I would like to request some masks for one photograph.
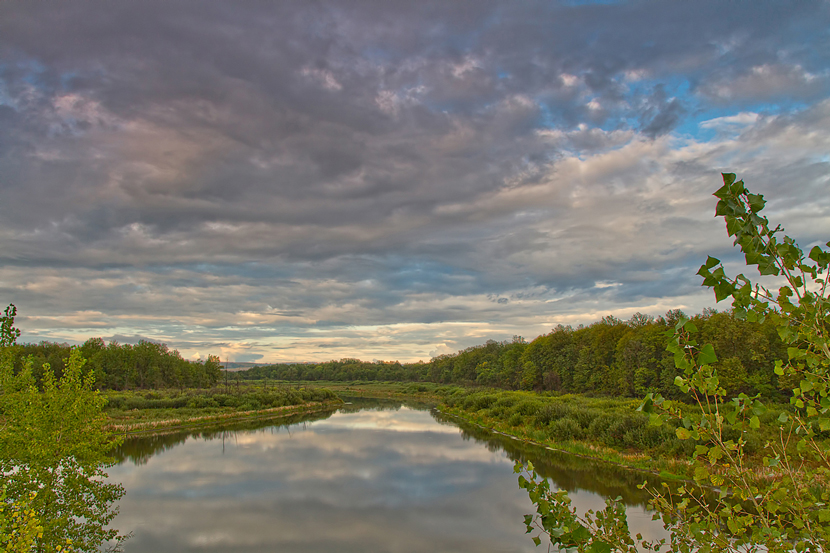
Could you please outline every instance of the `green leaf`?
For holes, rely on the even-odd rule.
[[[705,344],[701,349],[698,355],[698,363],[701,365],[708,365],[713,363],[717,361],[717,357],[714,350],[713,346],[710,344]]]
[[[713,267],[717,266],[720,262],[720,260],[711,256],[708,256],[706,261],[704,265],[703,265],[706,269],[710,269]]]
[[[743,180],[739,180],[731,185],[731,192],[737,195],[743,194],[746,190]]]
[[[541,543],[541,539],[537,536],[535,537],[533,537],[532,540],[536,546],[539,546]]]
[[[753,413],[756,415],[763,415],[767,410],[766,406],[759,400],[755,400],[753,403]]]
[[[787,413],[785,412],[781,412],[777,419],[780,423],[785,423],[787,422],[789,418]]]
[[[721,301],[732,295],[735,290],[735,286],[731,283],[724,280],[715,285],[713,288],[717,302]]]
[[[679,440],[686,440],[692,437],[692,433],[688,430],[684,428],[680,427],[678,427],[675,431],[676,434]]]
[[[714,447],[710,448],[708,452],[708,456],[710,464],[714,464],[723,457],[723,452],[719,445]]]
[[[611,553],[612,549],[610,544],[602,541],[594,540],[591,544],[587,551],[590,553]]]
[[[750,194],[748,193],[746,197],[751,210],[754,213],[761,211],[764,207],[766,203],[762,195]]]
[[[781,360],[776,360],[774,369],[774,373],[779,376],[783,376],[784,374],[783,364]]]
[[[726,189],[735,182],[737,177],[735,173],[722,173],[722,175],[724,186],[720,190]],[[714,194],[719,197],[717,192]]]
[[[689,392],[690,387],[687,382],[684,378],[680,376],[676,376],[674,382],[675,386],[679,388],[685,393]],[[678,364],[676,359],[674,363]]]
[[[750,420],[750,427],[754,429],[759,429],[760,427],[760,421],[758,416],[752,416]]]
[[[702,466],[697,466],[694,471],[694,478],[697,482],[708,480],[710,474],[708,470]]]

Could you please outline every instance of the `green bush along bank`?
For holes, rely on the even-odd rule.
[[[444,409],[449,413],[508,434],[572,452],[651,470],[666,470],[686,478],[687,459],[695,452],[696,443],[692,440],[680,440],[676,433],[680,422],[675,420],[666,421],[660,427],[650,424],[648,416],[636,410],[642,401],[630,399],[593,398],[575,395],[550,396],[532,392],[518,391],[455,389],[444,396]],[[771,438],[756,431],[742,435],[748,453],[759,451],[765,440]],[[762,415],[769,423],[779,417],[780,409],[770,408]],[[693,418],[699,418],[701,414],[699,407],[687,406],[686,413]]]

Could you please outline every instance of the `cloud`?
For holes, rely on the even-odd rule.
[[[729,255],[729,242],[712,214],[712,194],[722,170],[734,170],[770,199],[769,209],[804,243],[827,236],[828,57],[826,4],[805,2],[789,9],[712,3],[583,5],[560,4],[434,3],[233,5],[211,1],[201,11],[176,1],[103,6],[93,2],[46,9],[37,4],[2,4],[0,13],[0,296],[19,305],[25,338],[82,341],[91,335],[147,336],[181,350],[185,356],[208,352],[237,359],[298,360],[346,356],[411,359],[517,334],[531,338],[559,322],[588,322],[603,314],[660,313],[677,306],[692,312],[712,302],[693,275],[705,254]]]
[[[679,123],[681,118],[687,111],[681,102],[678,98],[668,98],[663,85],[657,85],[650,98],[648,98],[641,109],[642,128],[641,132],[648,137],[653,138],[666,134],[675,128]]]
[[[771,64],[762,64],[749,68],[741,74],[735,76],[727,75],[711,80],[701,87],[700,92],[716,102],[730,102],[736,99],[752,101],[775,101],[784,98],[802,101],[826,97],[830,89],[830,69],[817,73],[811,73],[799,65]]]

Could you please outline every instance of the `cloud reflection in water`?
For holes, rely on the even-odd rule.
[[[536,551],[522,524],[522,516],[533,509],[525,493],[517,487],[511,460],[500,449],[483,447],[475,440],[463,439],[460,428],[438,423],[428,412],[404,407],[397,410],[365,410],[355,413],[336,413],[326,420],[202,437],[188,437],[184,443],[150,457],[144,465],[125,462],[111,469],[110,477],[123,483],[128,491],[115,524],[121,530],[135,532],[125,549],[126,553],[180,551],[413,552]],[[596,494],[584,492],[575,494],[577,504],[600,506],[603,500]],[[644,514],[638,506],[631,510]]]

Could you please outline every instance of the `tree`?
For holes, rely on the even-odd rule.
[[[654,550],[667,546],[673,551],[820,552],[830,551],[830,348],[829,252],[815,245],[807,256],[779,226],[773,228],[760,213],[766,203],[761,195],[750,193],[734,174],[723,174],[723,185],[717,192],[716,216],[724,217],[728,234],[744,254],[747,266],[756,266],[761,277],[777,277],[777,290],[754,283],[743,274],[730,278],[719,260],[709,257],[699,270],[704,286],[713,288],[717,302],[731,297],[734,316],[752,322],[772,321],[787,347],[787,360],[776,361],[775,372],[783,382],[792,382],[790,408],[768,423],[761,395],[729,397],[717,372],[714,346],[696,342],[697,326],[683,315],[676,320],[668,347],[680,372],[674,383],[699,409],[700,415],[692,415],[685,404],[666,400],[659,395],[647,394],[641,406],[656,426],[671,418],[680,423],[675,431],[679,439],[696,441],[693,463],[693,483],[677,488],[649,489],[656,514],[669,532],[671,538],[648,544],[636,536],[641,549]],[[525,518],[528,532],[539,529],[556,545],[586,551],[637,551],[637,545],[629,533],[624,509],[619,500],[608,500],[606,509],[577,516],[565,491],[551,492],[546,480],[540,479],[531,466],[516,465],[520,486],[527,490],[538,512]],[[745,432],[768,424],[779,437],[766,443],[760,463],[747,455]]]
[[[62,376],[58,379],[49,366],[45,364],[41,390],[36,385],[30,360],[24,363],[22,370],[14,375],[12,347],[8,346],[0,354],[0,410],[4,419],[0,435],[0,468],[5,484],[5,498],[2,502],[3,511],[11,513],[12,524],[24,529],[17,533],[25,536],[36,524],[39,528],[32,541],[33,550],[40,552],[69,551],[97,551],[101,545],[114,540],[118,544],[123,539],[116,530],[105,528],[118,512],[113,505],[124,493],[122,485],[106,483],[104,470],[111,461],[106,455],[118,443],[103,428],[105,417],[103,410],[106,399],[93,390],[94,373],[82,371],[85,362],[78,348],[72,350]],[[9,336],[4,320],[4,339]]]
[[[16,307],[11,303],[5,310],[3,316],[0,316],[0,347],[4,348],[9,347],[15,344],[16,340],[20,335],[20,330],[14,327],[14,319],[17,313]]]
[[[30,505],[35,496],[32,493],[29,497],[6,501],[6,488],[5,483],[0,489],[0,550],[9,553],[24,553],[30,551],[37,536],[42,530],[36,515]],[[16,307],[11,303],[5,310],[4,315],[0,316],[0,347],[4,360],[9,348],[14,345],[20,334],[19,330],[14,327],[14,318],[16,314]],[[0,432],[5,430],[5,424],[0,428]]]

